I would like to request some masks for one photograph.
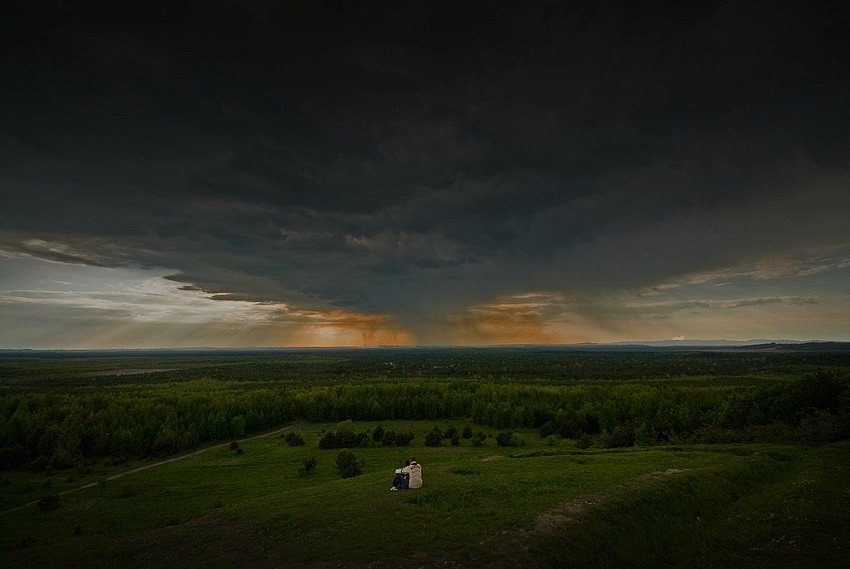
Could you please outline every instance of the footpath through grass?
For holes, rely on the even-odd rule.
[[[234,450],[226,446],[61,497],[55,511],[32,506],[0,516],[0,548],[7,567],[127,567],[365,567],[377,561],[380,566],[531,567],[710,567],[843,566],[850,529],[850,498],[846,483],[850,458],[850,445],[842,443],[816,448],[764,445],[685,446],[581,451],[567,441],[543,440],[534,431],[521,431],[525,446],[499,448],[491,437],[479,448],[462,438],[459,446],[424,447],[424,435],[434,425],[464,427],[461,422],[383,422],[383,427],[416,434],[411,447],[369,446],[352,450],[362,461],[363,475],[343,480],[333,466],[338,450],[319,450],[321,431],[334,425],[303,425],[296,428],[307,444],[291,448],[278,436],[247,441]],[[389,492],[393,470],[414,454],[424,468],[425,487],[416,491]],[[19,474],[2,488],[2,505],[10,507],[26,501],[21,484],[36,485]],[[55,473],[51,490],[85,483]],[[298,471],[305,458],[317,458],[316,473],[301,477]],[[373,429],[378,423],[357,423],[357,430]]]

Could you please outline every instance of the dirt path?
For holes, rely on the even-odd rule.
[[[160,466],[187,458],[230,445],[232,442],[225,442],[197,450],[187,454],[174,457],[158,462],[149,464],[113,475],[103,479],[107,481],[115,480],[140,471]],[[237,440],[240,443],[278,434],[303,423],[305,421],[296,421],[276,430]],[[90,488],[95,486],[101,482],[97,481],[82,486],[55,493],[61,496]],[[16,507],[2,511],[0,515],[10,513],[28,507],[36,505],[40,500],[35,500]]]

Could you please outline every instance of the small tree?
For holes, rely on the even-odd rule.
[[[313,474],[317,465],[317,459],[311,456],[305,459],[300,467],[298,471],[299,477],[302,477]]]
[[[342,478],[350,478],[362,474],[360,467],[360,462],[354,453],[346,449],[338,454],[335,461],[336,467],[340,472]]]
[[[381,425],[379,424],[375,429],[372,434],[372,439],[376,442],[381,442],[385,434],[385,431]]]
[[[634,434],[635,440],[635,446],[645,447],[653,445],[653,439],[652,434],[646,423],[644,422],[636,429]]]

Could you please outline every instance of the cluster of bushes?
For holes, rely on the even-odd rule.
[[[352,420],[346,420],[339,424],[335,431],[329,431],[324,434],[319,441],[319,448],[323,449],[352,448],[360,446],[368,439],[368,434],[364,431],[356,433],[354,429],[354,424]]]
[[[498,446],[509,447],[507,446],[514,447],[525,445],[525,442],[519,433],[508,430],[496,434],[495,438]]]
[[[475,446],[480,446],[486,438],[483,432],[476,433],[474,434],[471,427],[466,425],[461,433],[455,426],[450,426],[444,431],[435,426],[426,434],[425,441],[425,445],[433,447],[442,446],[443,440],[449,440],[452,446],[457,446],[460,444],[460,438],[469,439],[473,439],[472,441]]]
[[[397,446],[402,447],[409,446],[416,436],[411,432],[403,433],[386,430],[379,424],[372,433],[372,439],[376,442],[381,444],[384,446]]]

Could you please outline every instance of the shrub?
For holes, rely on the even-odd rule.
[[[395,435],[395,445],[400,447],[404,447],[409,445],[415,437],[412,432],[405,433],[399,433]]]
[[[305,444],[303,437],[299,433],[293,432],[289,432],[284,438],[285,442],[290,446],[301,446]]]
[[[425,439],[425,445],[431,447],[437,447],[442,445],[443,435],[440,429],[435,426],[431,431],[426,434]]]
[[[234,441],[230,443],[230,450],[235,450],[239,449],[239,442],[235,441]]]
[[[384,436],[383,434],[382,444],[386,446],[390,446],[396,444],[397,434],[393,431],[385,431]]]
[[[350,478],[362,474],[360,467],[360,462],[354,454],[350,450],[344,449],[337,455],[335,463],[336,468],[340,471],[342,478]]]
[[[443,438],[447,439],[451,439],[457,436],[458,435],[458,431],[456,427],[453,426],[449,426],[443,434]]]
[[[576,447],[580,449],[588,449],[593,444],[593,440],[591,436],[584,432],[578,439],[575,444]]]
[[[635,429],[627,424],[620,424],[615,427],[612,432],[608,433],[604,431],[600,438],[602,439],[604,448],[612,448],[629,447],[635,445]]]
[[[471,442],[472,442],[473,446],[478,447],[482,446],[485,440],[486,440],[486,436],[482,435],[484,434],[480,432],[475,434],[472,438]]]
[[[378,425],[375,429],[372,434],[372,439],[376,442],[381,442],[385,436],[385,432],[382,426]]]
[[[462,432],[462,437],[466,439],[471,439],[473,436],[473,432],[471,427],[467,425],[468,426],[465,426]]]
[[[539,432],[541,438],[546,438],[553,435],[557,432],[556,424],[552,421],[548,421],[541,426]]]
[[[512,431],[503,431],[496,434],[496,441],[498,446],[512,446],[511,441],[514,434]]]
[[[54,452],[50,460],[50,467],[59,470],[70,468],[74,466],[75,462],[68,451],[62,448],[60,448]]]
[[[451,445],[455,446],[459,446],[460,442],[459,436],[457,432],[455,432],[455,433],[451,438]]]
[[[305,459],[302,464],[299,468],[298,472],[300,477],[302,477],[313,474],[317,465],[317,459],[311,456]]]

